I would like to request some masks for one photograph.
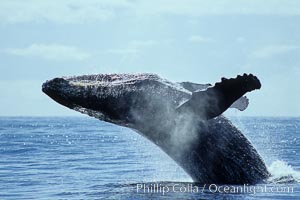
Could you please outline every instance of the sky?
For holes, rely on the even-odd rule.
[[[203,0],[63,0],[0,0],[0,116],[45,116],[80,115],[58,104],[42,93],[41,86],[44,81],[61,76],[106,73],[138,73],[145,72],[154,73],[172,81],[190,81],[200,83],[214,83],[220,81],[221,77],[231,78],[244,73],[252,73],[258,76],[262,84],[262,88],[247,95],[250,100],[249,106],[244,112],[229,110],[228,115],[247,116],[300,116],[300,1],[296,0],[285,1],[281,0],[217,0],[213,1]]]

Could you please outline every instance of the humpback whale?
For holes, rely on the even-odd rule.
[[[207,84],[199,84],[190,82],[174,83],[153,74],[144,73],[140,74],[107,74],[87,75],[55,78],[45,82],[42,86],[42,91],[58,103],[74,110],[107,122],[133,129],[157,145],[190,175],[194,182],[200,183],[229,184],[255,184],[263,181],[270,176],[263,159],[249,141],[222,113],[230,107],[234,107],[243,110],[248,106],[248,100],[244,95],[248,92],[261,88],[261,84],[258,78],[251,74],[245,74],[229,79],[223,78],[213,85]]]

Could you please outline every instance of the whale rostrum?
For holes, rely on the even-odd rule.
[[[226,118],[221,114],[231,106],[243,111],[248,105],[249,101],[244,95],[248,92],[261,88],[261,84],[257,77],[251,74],[246,74],[229,79],[222,78],[222,80],[214,85],[193,83],[189,82],[175,83],[165,80],[154,74],[102,74],[55,78],[43,84],[42,90],[55,101],[69,108],[110,123],[130,128],[144,136],[158,146],[189,174],[194,181],[200,183],[229,184],[255,184],[263,181],[270,176],[263,160],[254,147],[240,131]]]

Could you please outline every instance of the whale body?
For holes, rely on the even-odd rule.
[[[246,74],[229,79],[224,78],[213,86],[209,84],[198,84],[189,82],[175,83],[165,80],[154,74],[145,74],[102,74],[55,78],[43,84],[42,90],[55,101],[69,108],[107,122],[133,129],[157,145],[190,175],[193,181],[200,183],[229,184],[253,184],[261,182],[270,176],[265,164],[258,152],[242,133],[226,118],[221,114],[230,107],[235,107],[243,111],[248,104],[248,99],[242,95],[256,89],[260,89],[261,85],[257,77],[250,74]]]

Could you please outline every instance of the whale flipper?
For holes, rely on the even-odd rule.
[[[240,98],[233,103],[230,107],[231,108],[235,108],[241,111],[243,111],[248,107],[249,103],[249,99],[245,96],[244,96]]]
[[[192,92],[192,97],[177,108],[177,111],[181,113],[184,112],[191,112],[197,115],[203,119],[210,119],[218,116],[224,112],[228,108],[239,99],[246,93],[261,88],[261,84],[258,78],[251,74],[244,74],[243,76],[239,76],[230,79],[222,78],[221,82],[216,83],[213,87],[209,87],[205,90],[196,91]],[[244,99],[245,103],[244,108],[248,103],[247,99]],[[243,106],[237,109],[244,110]]]
[[[213,85],[209,84],[202,84],[190,82],[186,81],[187,82],[180,82],[179,85],[183,87],[185,89],[191,92],[193,92],[201,90],[205,90]],[[243,111],[248,107],[249,103],[249,100],[245,95],[234,102],[230,107],[230,108],[234,108],[239,110],[242,111]]]

